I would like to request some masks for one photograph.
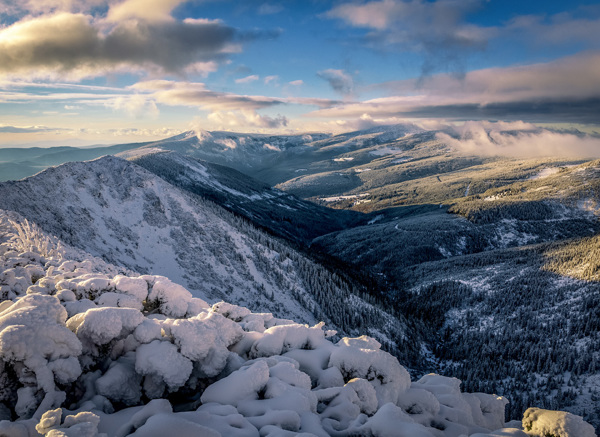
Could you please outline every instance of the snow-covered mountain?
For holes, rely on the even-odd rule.
[[[0,211],[0,435],[11,437],[127,437],[146,437],[176,434],[181,437],[289,437],[293,436],[448,437],[548,437],[595,437],[594,428],[579,417],[568,413],[531,408],[526,411],[522,421],[504,422],[504,409],[508,400],[497,395],[461,392],[459,379],[430,374],[412,383],[407,371],[371,337],[344,338],[334,343],[327,338],[332,335],[320,324],[310,327],[221,301],[211,306],[168,278],[153,275],[117,274],[120,268],[72,250],[13,212]],[[87,258],[78,261],[67,258],[71,255]]]
[[[189,132],[149,144],[122,154],[123,157],[137,156],[141,153],[162,150],[174,151],[188,156],[234,168],[271,186],[298,177],[320,173],[332,170],[343,170],[358,163],[346,158],[346,154],[365,149],[375,149],[381,145],[424,131],[412,124],[402,125],[384,126],[334,136],[322,134],[288,135],[275,135],[247,134],[228,132]]]
[[[132,150],[131,157],[158,150],[169,151],[234,168],[252,176],[260,176],[259,179],[273,185],[307,173],[319,172],[341,153],[348,152],[387,143],[423,130],[409,124],[404,125],[385,126],[334,136],[328,134],[314,133],[299,135],[272,135],[226,132],[190,131],[155,142],[135,143],[79,148],[74,147],[24,148],[8,148],[0,149],[0,181],[18,179],[32,175],[50,166],[76,160],[89,160],[108,154],[122,154],[127,158],[127,151]]]
[[[69,163],[46,171],[23,181],[0,184],[0,208],[16,211],[67,243],[110,262],[139,272],[165,275],[187,287],[198,297],[213,302],[225,297],[243,304],[279,313],[285,307],[287,316],[314,323],[314,317],[292,295],[304,296],[308,307],[315,305],[291,261],[240,230],[244,225],[215,205],[175,188],[159,178],[136,165],[115,157],[107,157],[85,163]]]
[[[330,137],[326,134],[282,135],[247,134],[230,132],[189,131],[179,135],[144,145],[137,150],[130,152],[133,157],[144,151],[167,150],[234,168],[250,175],[254,175],[258,172],[277,166],[283,156],[287,157],[304,153],[310,149],[310,144],[317,140],[321,140]],[[127,152],[121,156],[128,157]]]
[[[600,326],[596,322],[600,297],[599,207],[599,162],[553,158],[519,159],[461,155],[436,138],[435,132],[420,132],[400,125],[323,138],[272,137],[229,133],[191,133],[133,149],[125,154],[131,163],[108,157],[92,163],[65,165],[24,181],[0,185],[0,207],[17,210],[71,244],[135,271],[165,274],[212,303],[221,298],[233,299],[257,312],[263,308],[278,316],[311,323],[321,320],[349,335],[370,334],[403,361],[414,375],[420,369],[460,377],[468,391],[495,392],[511,398],[507,413],[517,419],[529,405],[568,410],[599,426]],[[292,242],[313,241],[305,251],[319,251],[319,256],[359,280],[354,285],[255,228],[250,222]],[[290,193],[333,207],[354,210],[362,219],[345,221],[339,213],[295,198]],[[193,157],[236,166],[236,170]],[[205,198],[235,212],[233,216]]]
[[[245,217],[257,226],[285,239],[299,243],[307,243],[318,236],[343,229],[361,222],[366,222],[364,215],[353,211],[334,210],[300,199],[295,196],[273,188],[234,169],[194,158],[171,151],[152,152],[145,149],[138,149],[139,156],[135,156],[133,151],[125,154],[129,160],[141,166],[172,184],[186,191],[192,192],[217,203],[235,214]]]
[[[344,332],[357,334],[360,326],[365,326],[391,350],[405,349],[406,328],[402,317],[390,315],[369,300],[369,296],[359,297],[360,290],[252,225],[202,197],[180,189],[133,163],[116,157],[108,156],[94,161],[63,164],[22,181],[0,183],[0,208],[17,212],[68,244],[116,265],[138,272],[164,275],[186,287],[197,297],[212,302],[226,299],[256,310],[266,310],[282,317],[310,323],[324,320]]]

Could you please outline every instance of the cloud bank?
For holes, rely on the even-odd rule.
[[[471,121],[459,127],[453,127],[450,133],[441,132],[436,135],[437,139],[447,144],[459,152],[469,155],[493,156],[528,157],[576,157],[589,158],[600,157],[600,138],[596,136],[558,132],[540,128],[523,122],[507,123],[503,122],[493,123],[480,121],[476,122]]]
[[[233,93],[213,91],[207,88],[204,83],[194,82],[179,82],[164,80],[152,80],[140,82],[130,87],[132,89],[136,91],[145,92],[149,93],[157,102],[172,106],[195,106],[214,111],[245,110],[254,111],[286,103],[284,99],[259,96],[238,95]]]

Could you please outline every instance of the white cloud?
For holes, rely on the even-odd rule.
[[[312,112],[309,116],[339,119],[359,117],[366,113],[373,117],[440,118],[475,119],[524,119],[539,121],[573,121],[579,118],[581,122],[593,122],[600,107],[600,52],[590,52],[546,63],[504,68],[495,68],[471,71],[461,80],[446,74],[431,76],[423,84],[417,79],[389,82],[371,87],[371,90],[383,91],[389,97],[377,98],[359,102],[344,102]]]
[[[388,91],[406,94],[422,93],[431,96],[431,101],[442,98],[442,103],[467,102],[487,103],[546,98],[580,98],[600,95],[600,52],[588,52],[544,63],[502,68],[491,68],[471,71],[459,80],[445,73],[427,78],[420,89],[418,80],[409,80],[385,83],[382,87]]]
[[[235,82],[235,83],[240,84],[244,84],[253,82],[259,80],[259,76],[257,75],[250,75],[243,78],[236,79]]]
[[[406,8],[403,2],[398,2],[391,0],[386,0],[382,1],[374,1],[363,4],[354,3],[342,4],[334,8],[326,14],[328,17],[342,19],[357,27],[366,27],[383,30],[388,28],[392,23],[395,16],[400,15]]]
[[[193,74],[198,75],[204,78],[208,76],[209,74],[217,71],[219,66],[218,62],[214,61],[210,61],[206,62],[197,62],[187,65],[183,71],[187,74]]]
[[[289,85],[294,86],[300,86],[304,84],[304,81],[302,80],[296,80],[288,82]]]
[[[272,117],[258,114],[256,111],[248,110],[236,110],[232,111],[215,111],[209,114],[207,118],[218,130],[232,130],[248,128],[277,129],[285,127],[288,123],[288,119],[283,116]]]
[[[246,110],[252,111],[286,103],[285,99],[274,98],[262,96],[250,96],[214,91],[207,89],[203,83],[191,82],[178,82],[163,80],[148,81],[140,82],[130,87],[133,90],[149,92],[153,99],[160,103],[175,106],[195,106],[214,111]]]
[[[588,43],[593,47],[598,47],[600,43],[600,8],[584,8],[578,11],[582,16],[576,17],[570,12],[564,12],[553,15],[528,15],[515,17],[497,32],[503,36],[518,35],[526,42],[544,46],[578,42]]]
[[[61,78],[74,81],[115,72],[178,73],[197,72],[205,75],[213,71],[233,53],[240,52],[242,42],[262,37],[260,32],[252,31],[243,33],[216,20],[163,20],[129,19],[110,25],[89,15],[63,12],[56,14],[25,18],[0,30],[0,76],[43,78]]]
[[[61,128],[52,128],[45,126],[20,126],[0,125],[0,133],[22,134],[33,133],[51,133],[62,132],[66,130]]]

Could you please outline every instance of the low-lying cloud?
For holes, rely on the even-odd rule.
[[[590,135],[559,132],[546,129],[542,129],[530,124],[522,122],[506,123],[500,122],[496,123],[480,121],[476,122],[472,121],[458,127],[453,127],[449,133],[441,132],[436,135],[437,139],[448,145],[457,151],[469,155],[492,156],[527,157],[578,157],[587,158],[600,157],[600,137]]]
[[[0,127],[0,133],[9,133],[13,134],[26,133],[38,133],[49,132],[64,131],[65,129],[50,128],[45,126],[31,126],[27,127],[9,126],[5,125]]]
[[[234,111],[215,111],[208,115],[207,119],[220,130],[227,130],[243,128],[249,128],[272,129],[282,128],[287,126],[289,121],[285,116],[279,115],[275,117],[259,114],[255,111],[249,110],[238,110]]]

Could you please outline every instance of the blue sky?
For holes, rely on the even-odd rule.
[[[597,126],[600,100],[600,2],[590,1],[439,0],[305,1],[151,0],[4,0],[0,5],[0,146],[111,143],[157,139],[191,129],[267,132],[344,131],[407,120],[455,122],[480,119]]]

